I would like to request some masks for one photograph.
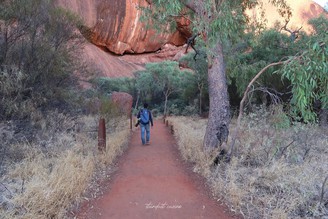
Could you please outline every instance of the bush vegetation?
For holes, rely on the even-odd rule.
[[[190,53],[177,62],[170,61],[146,64],[145,70],[134,73],[136,78],[97,78],[92,81],[96,88],[81,92],[76,90],[76,72],[83,74],[86,68],[77,56],[83,41],[78,30],[83,25],[78,17],[64,9],[53,7],[52,0],[0,0],[0,129],[2,133],[0,145],[0,218],[66,218],[68,206],[82,200],[88,185],[97,174],[106,172],[116,156],[122,153],[129,136],[128,126],[116,105],[109,100],[110,93],[114,91],[127,92],[134,96],[136,109],[143,100],[149,102],[154,110],[165,115],[201,115],[209,109],[207,77],[208,60],[206,48],[197,45],[197,55]],[[325,130],[316,126],[319,113],[323,125],[327,123],[327,77],[328,73],[327,58],[327,18],[321,17],[311,21],[315,32],[309,36],[301,32],[296,40],[281,32],[278,28],[255,33],[247,32],[241,42],[232,41],[224,43],[231,102],[236,105],[249,81],[265,66],[285,58],[290,60],[286,65],[271,69],[259,78],[249,97],[248,114],[243,120],[236,147],[236,152],[230,163],[220,163],[216,166],[212,165],[216,154],[205,155],[201,148],[204,137],[206,120],[185,118],[171,118],[183,157],[195,163],[195,170],[207,177],[215,193],[223,196],[233,210],[249,218],[280,218],[319,217],[327,215],[327,140]],[[97,124],[99,117],[106,117],[108,128],[111,132],[106,153],[99,154],[95,147]],[[258,104],[264,105],[259,111],[254,108]]]
[[[38,141],[32,142],[20,142],[9,144],[4,156],[1,157],[2,167],[5,167],[0,177],[1,181],[0,186],[1,195],[0,218],[66,218],[70,212],[67,212],[75,205],[86,199],[93,197],[95,191],[89,188],[95,184],[95,180],[98,181],[108,177],[111,166],[116,157],[122,153],[126,146],[130,135],[129,123],[126,117],[121,118],[119,123],[108,122],[107,126],[111,131],[107,139],[107,149],[105,153],[99,153],[97,149],[97,134],[98,120],[99,116],[96,115],[80,116],[73,118],[62,113],[55,112],[50,114],[39,122],[43,124],[43,129],[36,133]],[[109,128],[115,126],[115,129]]]
[[[178,62],[168,61],[163,62],[146,64],[145,69],[146,70],[135,72],[135,78],[99,78],[92,80],[97,94],[109,97],[111,92],[115,91],[122,92],[126,92],[132,95],[135,101],[134,105],[138,108],[145,101],[150,103],[152,109],[159,111],[162,114],[169,114],[180,115],[178,114],[191,115],[198,114],[199,110],[199,106],[197,98],[198,92],[202,94],[203,98],[207,95],[201,93],[206,89],[206,85],[201,85],[201,90],[198,89],[197,78],[191,71],[181,70]],[[199,83],[204,83],[204,80]]]
[[[317,122],[320,117],[321,124],[327,124],[326,94],[327,66],[325,61],[327,57],[327,30],[327,19],[323,16],[309,21],[315,31],[310,36],[301,31],[298,34],[296,40],[281,30],[280,24],[275,28],[258,32],[247,32],[241,41],[233,44],[229,43],[225,44],[226,67],[229,86],[230,101],[232,109],[237,107],[246,88],[251,79],[267,65],[283,60],[287,60],[285,65],[277,65],[269,69],[257,79],[253,85],[248,97],[247,109],[251,111],[255,105],[263,104],[267,106],[274,104],[285,104],[283,109],[292,120],[311,122]],[[145,70],[136,72],[134,79],[126,78],[115,79],[101,78],[94,80],[95,87],[104,94],[108,94],[113,91],[121,91],[130,93],[134,98],[136,107],[143,101],[147,101],[155,108],[164,114],[179,115],[205,115],[209,108],[208,83],[207,77],[208,69],[208,62],[205,48],[200,45],[196,45],[197,55],[192,51],[184,56],[177,62],[167,61],[159,63],[150,63],[145,66]]]
[[[77,57],[78,50],[81,49],[82,39],[77,29],[81,22],[78,17],[63,9],[54,7],[52,1],[48,0],[5,0],[0,2],[0,111],[1,119],[19,118],[18,119],[29,117],[31,111],[49,106],[52,107],[60,102],[69,103],[70,101],[65,102],[63,93],[70,92],[75,80],[73,72],[78,71],[83,72],[82,63]]]
[[[230,83],[235,86],[239,97],[242,95],[251,79],[262,69],[272,63],[282,63],[269,69],[257,79],[256,83],[252,87],[252,91],[249,97],[250,103],[261,103],[267,105],[281,103],[287,103],[285,108],[293,120],[309,122],[317,122],[319,117],[323,114],[327,114],[327,95],[326,84],[328,69],[326,60],[328,56],[327,34],[328,30],[328,21],[326,17],[322,16],[308,21],[313,28],[314,32],[308,35],[301,31],[298,32],[297,37],[282,32],[281,24],[277,24],[276,28],[262,31],[260,34],[248,33],[240,43],[227,48],[227,70]],[[327,119],[321,119],[322,124],[327,124]]]
[[[110,102],[107,98],[93,90],[84,91],[78,90],[76,75],[83,75],[89,68],[80,59],[78,55],[82,48],[83,40],[78,30],[82,24],[80,19],[70,12],[61,8],[55,7],[52,0],[0,0],[0,156],[0,218],[68,218],[68,211],[72,206],[89,197],[88,188],[99,175],[103,174],[102,178],[106,178],[113,161],[124,149],[129,138],[130,132],[127,118],[120,113],[116,105]],[[106,117],[107,128],[110,132],[105,153],[97,153],[97,129],[99,117]]]
[[[246,218],[324,218],[328,213],[328,187],[327,183],[328,173],[327,148],[328,138],[324,130],[315,125],[297,123],[292,126],[280,126],[286,123],[279,118],[285,118],[281,111],[274,109],[269,110],[259,109],[244,118],[242,122],[242,130],[239,134],[236,147],[237,153],[230,163],[223,162],[213,166],[214,157],[204,153],[202,146],[207,120],[203,119],[186,117],[172,117],[168,118],[170,124],[174,125],[174,132],[183,157],[194,164],[194,171],[206,177],[208,182],[217,198],[227,203],[232,211]],[[231,131],[236,127],[233,119],[231,127]]]

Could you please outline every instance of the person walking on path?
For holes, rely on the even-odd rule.
[[[141,133],[141,137],[142,145],[148,145],[150,140],[150,123],[153,128],[153,120],[152,115],[149,109],[148,108],[148,104],[146,103],[144,103],[144,107],[138,112],[137,119],[138,117],[138,122],[136,125],[137,127],[140,123]]]

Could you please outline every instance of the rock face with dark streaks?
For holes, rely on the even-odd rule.
[[[167,43],[177,45],[183,45],[185,41],[185,36],[178,31],[173,32],[165,31],[158,33],[155,30],[147,29],[146,24],[140,21],[140,18],[143,12],[137,8],[147,6],[148,3],[144,0],[57,0],[58,4],[79,14],[84,20],[90,34],[90,41],[96,45],[107,48],[110,51],[116,54],[133,53],[139,53],[152,52],[158,50],[163,45]],[[180,19],[179,25],[182,29],[188,25],[188,20]]]
[[[56,4],[77,13],[83,19],[88,35],[88,40],[92,43],[87,43],[84,52],[81,57],[92,63],[94,68],[104,76],[111,77],[123,77],[121,76],[133,77],[133,72],[139,70],[143,69],[144,64],[148,62],[160,61],[168,59],[175,60],[182,56],[184,48],[179,47],[185,44],[187,38],[191,36],[190,29],[190,21],[186,19],[177,19],[177,31],[173,32],[163,31],[159,34],[154,30],[147,29],[145,24],[139,20],[142,13],[137,7],[147,6],[149,1],[145,0],[56,0]],[[293,31],[302,27],[302,31],[311,32],[311,28],[307,23],[309,19],[325,13],[322,7],[310,0],[286,0],[292,9],[293,16],[288,24],[287,28]],[[276,8],[269,4],[267,0],[261,0],[264,7],[255,9],[249,12],[250,17],[256,20],[260,19],[261,10],[265,11],[268,27],[272,27],[277,20],[284,26],[283,20],[277,12]],[[124,56],[116,56],[124,54]],[[113,53],[118,55],[110,54]]]

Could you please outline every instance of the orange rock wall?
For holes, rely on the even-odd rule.
[[[55,0],[55,4],[56,4],[62,7],[70,10],[74,12],[80,16],[88,27],[92,27],[96,24],[97,14],[96,5],[99,0]]]
[[[116,54],[152,52],[158,50],[163,45],[167,43],[171,43],[175,45],[182,45],[185,43],[185,39],[177,30],[174,34],[167,31],[163,31],[163,33],[159,34],[154,30],[147,29],[145,23],[139,22],[142,12],[136,7],[145,6],[148,4],[145,0],[69,0],[57,0],[57,4],[70,9],[81,16],[92,33],[91,38],[92,43],[106,48],[110,51]]]
[[[156,31],[147,29],[144,23],[139,21],[142,13],[137,7],[143,7],[148,5],[147,0],[56,0],[57,4],[69,9],[78,14],[82,17],[86,25],[91,30],[91,41],[96,45],[103,47],[116,54],[154,52],[161,48],[164,44],[169,43],[176,45],[183,45],[188,37],[188,20],[179,20],[178,25],[179,31],[172,33],[164,32],[159,35]],[[323,12],[323,9],[317,4],[310,0],[287,0],[293,11],[293,16],[288,26],[290,30],[301,28],[307,32],[311,31],[310,26],[306,23],[309,19],[317,16]],[[266,16],[268,23],[268,27],[272,27],[277,20],[284,24],[283,19],[279,15],[276,8],[269,4],[268,0],[261,0]],[[249,13],[253,19],[259,19],[261,11],[257,8]]]
[[[188,20],[182,20],[178,21],[178,31],[172,34],[165,33],[157,35],[155,31],[146,29],[144,24],[139,21],[142,12],[135,7],[138,5],[144,6],[148,3],[144,0],[55,0],[57,4],[80,15],[84,22],[91,32],[91,38],[93,45],[87,42],[81,57],[91,63],[92,67],[102,76],[113,77],[133,77],[133,72],[143,69],[144,64],[148,62],[157,62],[168,59],[175,60],[183,54],[184,48],[165,45],[167,43],[171,43],[175,45],[183,45],[190,34],[188,26],[190,24]],[[316,17],[320,14],[324,13],[323,9],[317,4],[310,0],[287,0],[293,11],[293,17],[287,27],[292,30],[302,29],[310,33],[311,29],[307,22],[311,18]],[[272,27],[276,21],[284,22],[277,12],[276,8],[269,4],[267,0],[262,0],[268,23],[267,27]],[[254,10],[249,12],[253,19],[259,19],[260,10]],[[123,56],[114,55],[111,53],[122,54],[128,54]],[[152,53],[139,54],[145,52],[154,52]],[[100,50],[99,46],[105,48]],[[112,52],[108,53],[106,49]]]
[[[133,99],[132,95],[129,94],[124,92],[113,92],[111,95],[111,99],[119,108],[120,112],[126,115],[126,116],[130,116],[132,109]]]
[[[292,16],[289,23],[288,22],[287,28],[294,31],[302,27],[302,30],[308,33],[310,33],[312,30],[311,26],[307,24],[309,19],[317,17],[321,14],[326,14],[321,6],[314,2],[310,0],[287,0],[288,5],[292,8]],[[267,27],[273,27],[277,21],[284,25],[284,18],[281,17],[277,11],[277,9],[270,4],[268,0],[260,0],[263,4],[263,8],[267,21]],[[258,6],[258,8],[254,9],[248,13],[252,19],[259,19],[260,17],[261,10]]]
[[[98,76],[104,76],[112,78],[121,77],[134,77],[133,73],[139,70],[143,70],[144,69],[142,64],[131,62],[131,60],[124,60],[123,57],[110,54],[109,53],[94,45],[87,42],[84,48],[83,53],[81,57],[89,63],[96,73],[99,73]]]

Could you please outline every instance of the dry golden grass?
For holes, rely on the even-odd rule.
[[[127,145],[127,138],[130,134],[130,130],[128,129],[123,129],[125,130],[118,131],[107,136],[107,145],[106,152],[102,154],[98,155],[100,160],[105,166],[110,165],[111,165],[117,156],[122,154]]]
[[[205,176],[218,198],[223,199],[229,206],[231,210],[248,218],[323,218],[328,217],[328,183],[324,184],[325,179],[328,175],[328,140],[327,131],[315,126],[296,124],[290,127],[278,128],[274,120],[278,116],[261,111],[260,114],[252,114],[246,117],[243,121],[240,134],[236,143],[236,153],[230,163],[221,163],[217,166],[211,165],[213,159],[202,152],[202,144],[207,120],[183,117],[169,118],[169,122],[174,125],[175,134],[183,157],[187,160],[195,163],[195,171]],[[233,121],[229,132],[233,131],[235,121]]]
[[[78,122],[80,131],[68,133],[60,132],[54,137],[55,142],[49,141],[45,148],[37,144],[29,144],[15,145],[11,150],[19,150],[21,155],[18,164],[17,162],[8,167],[7,173],[1,178],[1,184],[6,194],[1,197],[0,218],[27,218],[39,219],[50,218],[63,218],[67,217],[67,212],[73,204],[80,202],[94,175],[97,170],[106,168],[113,163],[116,157],[122,153],[128,142],[130,133],[127,119],[121,119],[121,125],[115,128],[115,132],[109,134],[107,140],[107,149],[105,153],[98,152],[97,147],[97,132],[93,132],[97,129],[97,119],[92,116],[80,118]],[[111,123],[107,123],[109,128]]]
[[[209,167],[213,159],[202,152],[202,144],[205,132],[206,124],[207,120],[201,119],[192,119],[188,117],[170,117],[168,122],[174,124],[175,135],[180,150],[184,159],[195,163],[194,170],[196,172],[198,172],[207,177],[209,173]]]

